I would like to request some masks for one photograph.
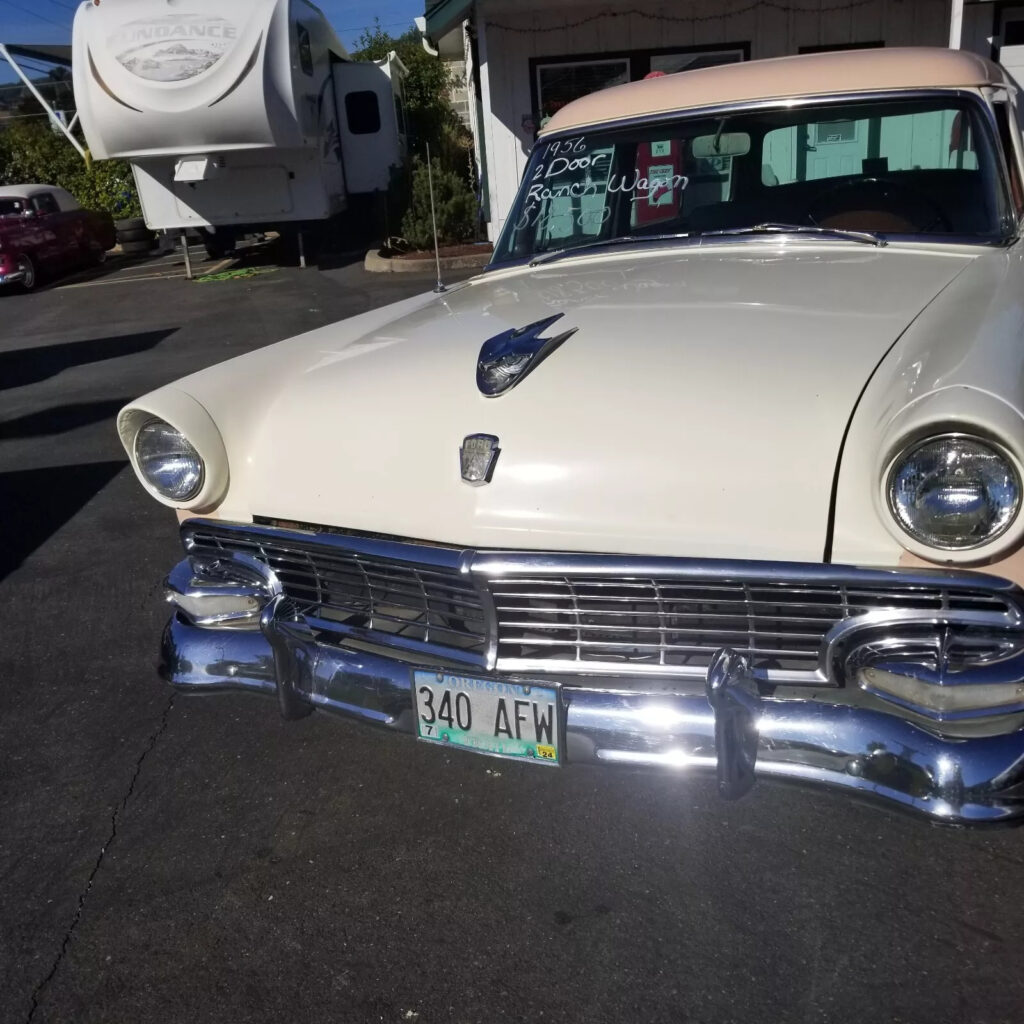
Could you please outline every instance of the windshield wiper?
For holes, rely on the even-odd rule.
[[[596,240],[580,245],[563,248],[539,255],[530,261],[529,266],[533,267],[595,248],[687,239],[767,234],[808,234],[854,241],[880,247],[888,245],[886,239],[874,232],[772,222],[765,222],[741,227],[698,232],[689,232],[643,235],[627,235],[609,239]]]
[[[698,232],[701,238],[737,236],[756,234],[810,234],[844,239],[882,247],[888,244],[885,238],[874,232],[853,230],[807,225],[800,225],[775,222],[766,222],[742,227]]]
[[[688,232],[681,233],[659,234],[632,236],[634,235],[619,236],[611,239],[596,240],[580,245],[567,247],[542,254],[529,262],[530,267],[538,266],[565,256],[571,256],[583,251],[600,247],[615,246],[634,243],[641,244],[648,242],[652,242],[685,239],[693,237],[692,233]]]

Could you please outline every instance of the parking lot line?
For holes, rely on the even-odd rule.
[[[186,275],[179,250],[140,264],[130,265],[104,276],[83,281],[70,280],[56,286],[61,289],[72,289],[164,279],[184,279]],[[236,258],[230,257],[223,259],[210,267],[202,267],[202,275],[219,273],[237,262]]]
[[[132,276],[120,275],[89,281],[63,285],[60,289],[80,289],[136,282],[138,281],[183,279],[187,276],[183,273],[162,273]]]

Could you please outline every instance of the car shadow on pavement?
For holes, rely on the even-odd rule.
[[[0,440],[10,440],[55,435],[104,421],[112,421],[121,408],[129,402],[131,398],[119,398],[93,402],[75,403],[49,408],[0,422]]]
[[[43,381],[68,368],[150,350],[176,332],[176,328],[92,339],[0,352],[0,391]]]
[[[108,484],[129,464],[126,460],[4,472],[0,474],[0,523],[3,529],[3,537],[0,541],[0,581],[22,564],[27,557],[55,533]]]

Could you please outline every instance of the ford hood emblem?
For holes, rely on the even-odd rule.
[[[540,336],[565,314],[559,313],[519,328],[511,329],[493,337],[484,343],[480,351],[477,368],[477,385],[482,394],[489,397],[501,395],[515,386],[556,349],[577,331],[575,327],[550,338]]]
[[[480,486],[490,482],[496,460],[500,452],[499,440],[496,436],[482,433],[467,435],[460,450],[461,476],[464,481],[474,486]]]

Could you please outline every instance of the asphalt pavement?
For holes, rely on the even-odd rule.
[[[558,772],[443,750],[318,715],[286,724],[271,700],[245,696],[175,697],[155,675],[157,648],[166,613],[160,578],[180,557],[174,517],[136,484],[114,431],[113,417],[124,401],[193,370],[431,287],[430,277],[365,274],[358,262],[341,260],[331,269],[283,269],[196,285],[173,274],[103,274],[33,294],[0,296],[0,1022],[14,1024],[318,1022],[695,1022],[1007,1022],[1024,1021],[1024,831],[949,831],[820,793],[764,782],[740,803],[721,803],[709,778],[566,767]]]

